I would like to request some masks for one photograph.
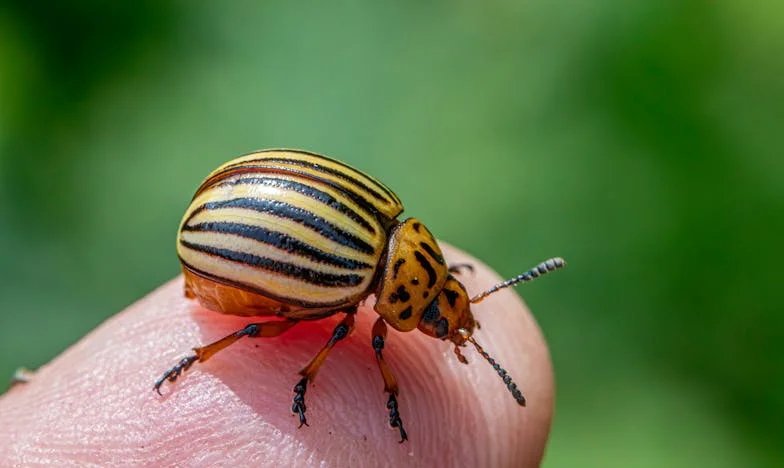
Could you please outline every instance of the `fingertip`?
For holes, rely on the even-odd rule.
[[[134,464],[205,464],[218,459],[223,463],[287,465],[305,460],[331,465],[382,464],[471,464],[475,466],[536,466],[541,460],[552,414],[553,382],[547,348],[535,322],[515,292],[501,291],[477,306],[475,313],[483,326],[475,335],[524,390],[527,406],[519,408],[493,369],[476,352],[469,355],[471,366],[457,361],[450,345],[417,332],[401,333],[391,330],[384,353],[400,383],[400,395],[396,398],[406,433],[390,427],[384,383],[373,357],[371,328],[377,316],[369,306],[361,307],[354,334],[335,347],[308,391],[308,425],[297,429],[296,415],[291,415],[292,391],[300,370],[328,339],[339,317],[303,323],[276,339],[244,339],[205,362],[194,366],[173,383],[159,377],[192,347],[213,341],[247,325],[249,318],[224,316],[204,309],[182,295],[182,280],[178,277],[108,321],[42,369],[31,382],[0,397],[0,459],[22,464],[26,461],[110,464],[119,459]],[[449,263],[469,262],[476,268],[458,276],[472,293],[497,283],[498,277],[482,263],[449,246],[443,248]]]

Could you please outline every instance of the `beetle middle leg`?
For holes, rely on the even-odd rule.
[[[397,398],[399,390],[396,380],[390,368],[383,358],[382,351],[384,347],[387,332],[387,328],[383,318],[380,317],[375,323],[372,330],[372,344],[380,371],[385,385],[384,391],[390,395],[386,406],[389,411],[389,423],[391,427],[398,428],[401,438],[401,443],[407,440],[407,434],[404,428],[399,412]]]
[[[193,348],[194,354],[181,359],[179,363],[174,366],[166,372],[155,383],[153,389],[161,395],[160,388],[165,381],[174,382],[180,375],[191,367],[196,362],[204,362],[218,352],[234,343],[243,337],[247,336],[252,338],[271,337],[277,336],[285,332],[294,326],[299,321],[295,320],[288,319],[265,322],[252,323],[241,329],[217,341],[202,347]]]
[[[321,366],[324,362],[329,352],[335,345],[339,341],[345,338],[353,331],[355,318],[356,308],[346,312],[346,316],[343,319],[334,329],[332,335],[326,344],[312,360],[300,372],[302,378],[293,388],[294,395],[292,408],[292,412],[299,416],[300,426],[304,425],[308,425],[305,415],[306,410],[305,397],[308,382],[312,382]]]

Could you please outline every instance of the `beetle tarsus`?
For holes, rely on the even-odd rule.
[[[330,339],[325,345],[316,355],[300,372],[302,378],[293,388],[294,395],[292,408],[292,412],[299,416],[300,426],[308,425],[305,414],[306,410],[305,397],[308,382],[312,382],[319,369],[324,362],[329,352],[336,344],[350,334],[354,326],[354,316],[356,312],[356,305],[350,309],[346,311],[346,315],[340,323],[336,326]]]
[[[21,367],[16,370],[11,378],[9,388],[11,388],[17,385],[21,385],[25,384],[30,383],[34,376],[35,372],[23,367]]]
[[[385,340],[387,333],[386,323],[383,318],[379,317],[374,325],[372,329],[372,338],[371,343],[376,355],[378,366],[385,384],[384,391],[389,394],[389,399],[386,405],[389,411],[389,425],[393,428],[398,428],[401,437],[400,444],[408,439],[407,434],[404,428],[400,415],[396,396],[399,390],[396,380],[391,370],[385,361],[382,354],[385,344]]]
[[[198,355],[193,355],[181,359],[179,363],[174,366],[155,382],[153,389],[160,395],[162,395],[160,388],[165,381],[173,382],[185,371],[189,369],[194,362],[198,360]]]
[[[295,385],[293,390],[295,394],[292,407],[292,412],[298,415],[300,423],[299,428],[300,428],[304,425],[309,427],[305,414],[306,410],[305,399],[305,394],[307,390],[307,385],[308,381],[307,377],[304,377]]]
[[[386,406],[389,410],[389,422],[390,426],[399,430],[400,435],[401,439],[398,443],[402,443],[408,439],[407,434],[403,426],[402,421],[400,417],[397,399],[395,393],[390,393],[389,399]]]

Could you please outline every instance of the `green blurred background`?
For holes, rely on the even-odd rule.
[[[664,0],[630,2],[530,1],[284,2],[60,1],[5,0],[0,8],[0,376],[9,376],[17,366],[39,367],[104,320],[178,272],[173,240],[179,218],[199,181],[218,164],[234,156],[262,147],[299,147],[333,155],[382,179],[406,201],[407,213],[423,219],[438,236],[471,252],[508,277],[548,256],[563,255],[570,263],[568,270],[520,290],[534,310],[551,346],[558,382],[557,414],[545,467],[719,467],[784,466],[784,317],[778,292],[784,228],[784,3],[769,1],[727,2]]]

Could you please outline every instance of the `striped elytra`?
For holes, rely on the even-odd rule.
[[[207,176],[196,192],[181,221],[177,238],[177,249],[184,275],[186,296],[197,299],[204,307],[222,313],[247,316],[274,316],[278,317],[254,323],[216,342],[198,348],[165,373],[153,386],[158,393],[164,381],[174,381],[195,362],[201,362],[243,337],[273,337],[286,332],[299,321],[320,319],[340,312],[345,315],[322,350],[300,371],[301,379],[295,386],[292,411],[299,416],[300,425],[306,424],[305,392],[332,347],[351,333],[359,304],[371,294],[376,294],[375,312],[379,315],[373,328],[371,342],[389,398],[387,406],[390,425],[398,429],[402,441],[407,439],[399,409],[397,382],[383,355],[387,324],[404,333],[416,329],[429,336],[452,342],[458,360],[467,362],[459,349],[470,342],[495,369],[518,404],[525,405],[525,398],[506,372],[473,338],[476,323],[470,306],[498,290],[524,282],[564,266],[564,260],[555,257],[518,276],[471,298],[455,275],[460,269],[448,267],[433,235],[418,219],[397,220],[404,208],[396,195],[378,180],[337,160],[306,151],[281,149],[257,151],[225,163]]]
[[[387,228],[403,208],[399,200],[390,190],[374,179],[339,162],[311,153],[278,150],[257,152],[226,163],[210,174],[197,191],[181,223],[177,243],[178,253],[191,289],[206,289],[197,283],[207,280],[238,288],[278,302],[277,309],[265,311],[251,305],[252,315],[263,315],[284,311],[296,314],[300,318],[323,315],[323,311],[357,303],[369,290],[387,242]],[[246,315],[247,304],[237,308],[231,301],[218,309],[224,312]],[[210,306],[220,302],[209,298]]]

